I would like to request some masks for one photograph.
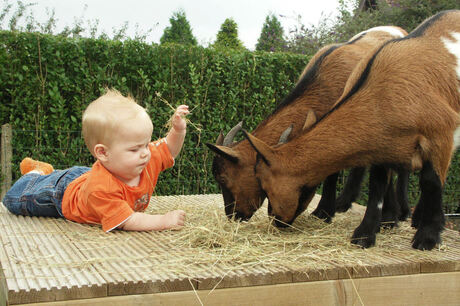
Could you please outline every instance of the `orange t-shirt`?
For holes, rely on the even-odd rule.
[[[151,143],[149,147],[151,154],[151,159],[140,175],[140,180],[138,186],[128,186],[113,175],[98,161],[94,163],[90,171],[85,173],[70,183],[64,193],[62,204],[62,211],[65,218],[80,223],[101,224],[103,230],[107,232],[117,227],[124,222],[132,215],[134,211],[144,211],[147,207],[157,181],[160,172],[174,165],[174,159],[170,153],[164,138],[156,142]]]

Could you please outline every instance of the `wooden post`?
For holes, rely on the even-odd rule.
[[[7,191],[11,186],[12,180],[12,171],[11,167],[12,163],[12,143],[11,145],[12,137],[12,130],[10,124],[2,124],[1,145],[1,187],[0,202],[4,196]]]

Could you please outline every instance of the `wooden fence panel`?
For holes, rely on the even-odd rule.
[[[1,145],[1,192],[0,199],[3,198],[7,190],[11,187],[12,179],[12,171],[11,167],[12,163],[12,144],[11,146],[12,138],[12,129],[10,124],[2,124]]]

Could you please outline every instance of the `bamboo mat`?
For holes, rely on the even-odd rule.
[[[376,247],[364,250],[355,247],[348,243],[352,230],[343,228],[345,224],[352,229],[358,225],[365,209],[355,204],[348,213],[336,215],[332,224],[314,223],[307,213],[300,216],[293,224],[305,239],[305,243],[289,242],[290,233],[277,230],[270,226],[266,213],[266,207],[262,207],[250,221],[241,225],[225,220],[222,195],[169,196],[153,197],[148,213],[161,213],[178,208],[186,210],[188,220],[185,228],[180,231],[148,232],[133,232],[115,231],[105,234],[99,226],[82,225],[61,219],[14,216],[0,204],[0,261],[2,269],[0,295],[6,297],[10,304],[58,301],[113,296],[223,288],[341,279],[460,271],[460,241],[458,232],[447,230],[442,233],[443,243],[438,249],[428,252],[412,250],[410,239],[415,231],[404,221],[398,228],[378,234]],[[236,228],[232,235],[229,247],[223,247],[223,242],[214,237],[211,244],[206,240],[217,232],[217,228],[210,228],[208,220],[214,217],[223,219],[216,226],[224,228],[230,224]],[[249,249],[251,243],[258,239],[269,240],[275,237],[286,237],[286,243],[272,254],[259,248]],[[244,242],[248,245],[248,253],[241,251],[230,253],[232,243],[239,244],[245,229],[253,230],[257,234]],[[337,247],[333,246],[334,237],[324,236],[323,228],[329,228],[344,233],[344,245]],[[317,195],[307,209],[310,213],[318,203]],[[189,237],[197,231],[203,232],[204,238]],[[320,240],[324,240],[326,244],[313,243],[313,236]],[[249,254],[256,254],[255,261]],[[298,257],[287,256],[294,254]]]

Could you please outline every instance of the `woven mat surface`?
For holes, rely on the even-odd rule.
[[[354,248],[348,241],[354,227],[358,225],[365,209],[355,204],[349,212],[336,216],[331,224],[314,223],[306,212],[294,224],[295,230],[280,231],[271,227],[266,214],[266,207],[262,207],[249,222],[241,224],[227,221],[224,215],[222,196],[218,195],[167,196],[153,197],[148,213],[160,213],[179,208],[187,211],[187,225],[180,231],[150,232],[133,232],[115,231],[105,234],[99,226],[83,225],[60,219],[14,216],[0,204],[0,261],[2,269],[1,282],[11,304],[90,298],[110,296],[275,284],[295,282],[436,272],[460,271],[460,241],[458,232],[447,230],[442,233],[443,243],[438,249],[428,252],[415,251],[410,246],[414,231],[406,221],[397,228],[377,235],[377,247],[365,250]],[[285,243],[270,246],[271,250],[265,250],[257,240],[265,243],[276,239],[285,239]],[[336,239],[323,229],[328,228],[344,236]],[[309,207],[308,213],[316,206],[319,198],[317,195]],[[288,240],[295,235],[300,236],[301,240]],[[226,236],[224,241],[218,231],[223,231]],[[343,245],[334,246],[335,241],[342,241]]]

